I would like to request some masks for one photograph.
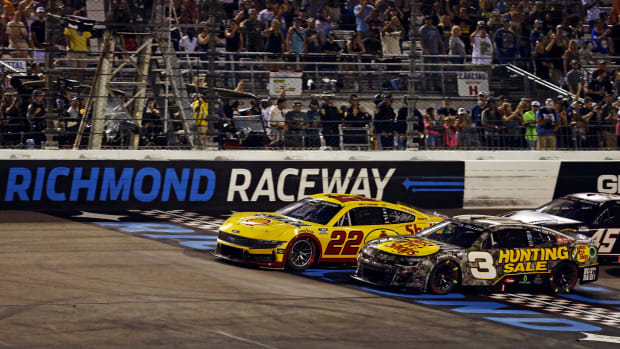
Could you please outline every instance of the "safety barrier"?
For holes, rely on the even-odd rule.
[[[620,193],[620,156],[615,152],[592,152],[586,162],[569,152],[472,152],[396,152],[372,153],[357,151],[327,152],[231,152],[227,157],[220,152],[128,151],[44,151],[6,150],[0,153],[0,209],[28,209],[107,210],[156,208],[161,209],[227,210],[271,210],[315,193],[325,192],[352,193],[394,202],[402,202],[423,208],[532,208],[563,194],[586,191],[612,193]]]

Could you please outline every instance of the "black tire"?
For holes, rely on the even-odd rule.
[[[561,263],[554,267],[551,272],[549,278],[549,287],[553,293],[570,293],[576,284],[579,278],[577,265],[573,263],[564,262],[566,263]]]
[[[460,271],[457,264],[450,260],[440,262],[431,272],[428,283],[427,290],[435,294],[446,294],[451,292],[459,286],[460,282]]]
[[[288,268],[294,271],[299,272],[303,271],[313,264],[316,251],[315,245],[310,239],[302,238],[293,242],[288,252],[286,259],[286,264]]]

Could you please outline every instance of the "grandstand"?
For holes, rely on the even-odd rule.
[[[389,1],[385,0],[317,1],[116,0],[16,1],[4,0],[1,68],[4,75],[0,130],[0,146],[15,148],[133,149],[152,148],[195,149],[534,149],[616,149],[620,135],[618,91],[620,87],[618,1],[569,0],[555,1]]]

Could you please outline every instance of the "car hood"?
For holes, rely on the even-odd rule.
[[[517,220],[530,224],[543,225],[556,225],[579,224],[583,222],[575,220],[558,216],[531,210],[524,210],[522,211],[515,211],[506,214],[502,216],[505,217]]]
[[[299,228],[312,226],[302,221],[294,219],[274,213],[248,212],[237,213],[228,218],[219,228],[220,231],[237,235],[252,239],[275,240],[287,241],[293,235],[295,235]]]
[[[436,253],[441,249],[443,244],[434,241],[421,238],[410,235],[405,236],[396,236],[384,239],[381,239],[372,243],[372,247],[381,251],[400,256],[415,257],[421,257],[431,255]]]

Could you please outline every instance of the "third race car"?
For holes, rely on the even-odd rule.
[[[406,206],[350,194],[316,194],[287,206],[275,212],[244,212],[234,214],[220,226],[215,255],[222,258],[269,268],[288,268],[300,272],[317,262],[355,263],[358,250],[369,241],[382,237],[396,235],[413,234],[444,220],[442,216],[428,213]]]
[[[471,215],[456,217],[433,226],[414,236],[392,236],[371,241],[360,251],[356,273],[352,277],[370,284],[404,289],[414,289],[441,294],[452,292],[458,285],[473,286],[490,286],[503,290],[531,284],[548,285],[554,293],[569,293],[579,280],[584,284],[598,279],[598,265],[595,241],[588,238],[579,239],[548,228],[528,224],[500,217]]]
[[[599,262],[620,262],[620,244],[616,241],[620,236],[620,195],[593,193],[575,193],[558,198],[534,210],[526,210],[507,213],[502,216],[527,223],[545,226],[568,233],[580,234],[591,237],[598,243]]]

